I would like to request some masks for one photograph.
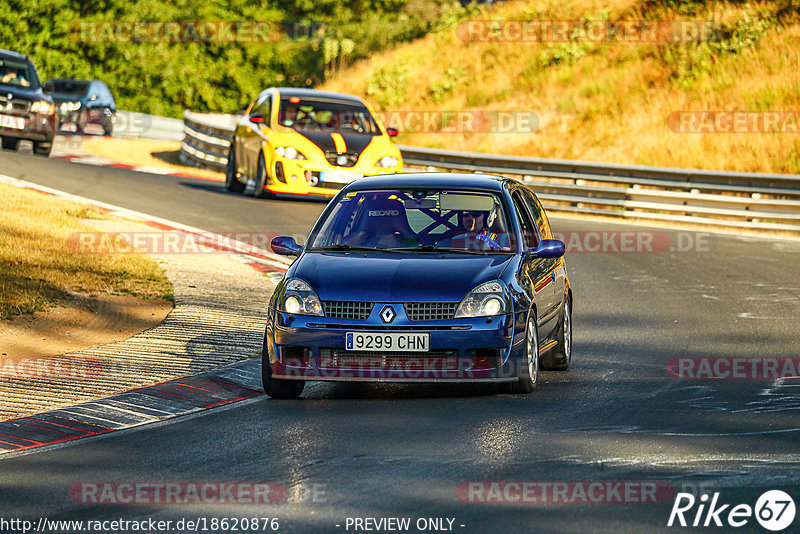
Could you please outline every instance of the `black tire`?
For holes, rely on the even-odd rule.
[[[265,394],[273,398],[288,399],[294,399],[300,397],[305,385],[305,380],[284,380],[272,378],[271,367],[269,361],[269,355],[267,345],[267,340],[265,339],[262,355],[262,381]]]
[[[268,176],[266,170],[263,153],[259,153],[253,195],[258,198],[275,198],[274,194],[263,188],[268,182]]]
[[[103,126],[104,137],[105,136],[110,136],[114,133],[113,132],[114,125],[110,118],[108,118],[104,121]]]
[[[536,314],[532,309],[529,314],[526,330],[526,345],[524,358],[519,362],[518,381],[512,384],[512,392],[526,394],[532,392],[538,383],[539,368],[538,343],[538,335],[536,323]]]
[[[234,144],[232,141],[228,155],[228,161],[226,167],[226,174],[225,187],[229,192],[240,193],[244,191],[246,185],[238,180],[236,169],[236,161]]]
[[[571,364],[572,348],[572,322],[571,317],[572,311],[571,298],[568,296],[564,304],[559,331],[557,337],[557,345],[547,355],[542,363],[542,367],[549,370],[564,371],[568,370]]]
[[[16,138],[2,137],[2,148],[8,150],[12,150],[17,151],[19,143],[20,140]]]
[[[33,144],[33,152],[37,155],[44,156],[48,158],[52,150],[53,142],[49,141],[41,142],[35,141]]]

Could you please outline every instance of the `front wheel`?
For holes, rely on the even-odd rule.
[[[50,154],[52,150],[53,141],[49,141],[43,142],[35,141],[33,144],[33,152],[38,155],[49,157]]]
[[[2,148],[8,150],[12,150],[17,151],[19,143],[19,139],[15,138],[6,137],[2,137]]]
[[[515,393],[531,393],[536,386],[538,381],[539,367],[539,354],[538,335],[536,323],[536,314],[532,309],[530,312],[526,329],[526,338],[525,355],[520,362],[520,368],[518,374],[519,378],[517,383],[513,384],[512,388]]]
[[[305,386],[305,381],[301,380],[284,380],[272,378],[272,374],[267,347],[266,340],[265,341],[262,356],[262,380],[264,392],[272,398],[289,399],[299,398]]]
[[[238,180],[236,168],[236,157],[234,143],[232,142],[229,150],[227,163],[226,166],[226,174],[225,187],[229,192],[240,193],[245,189],[246,185]]]
[[[255,180],[253,195],[258,198],[274,198],[274,194],[266,189],[265,186],[268,180],[265,162],[263,153],[259,153],[258,158],[257,170]]]

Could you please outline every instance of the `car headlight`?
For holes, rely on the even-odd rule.
[[[510,300],[504,284],[498,280],[479,285],[470,291],[464,298],[459,305],[454,318],[494,316],[509,313],[511,310]]]
[[[288,281],[285,286],[283,294],[278,302],[278,309],[283,312],[300,315],[324,316],[320,299],[308,283],[300,279],[295,278]]]
[[[43,114],[50,115],[55,113],[55,106],[47,101],[41,100],[39,101],[34,101],[31,106],[31,112]]]
[[[303,153],[298,151],[292,147],[279,146],[275,148],[275,152],[278,156],[287,158],[288,159],[306,160],[308,159]]]
[[[390,168],[395,167],[398,163],[398,159],[392,156],[386,155],[379,159],[375,164],[376,167],[386,168]]]

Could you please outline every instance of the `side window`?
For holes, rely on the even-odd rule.
[[[524,189],[524,196],[529,209],[533,216],[540,235],[542,239],[552,239],[552,234],[545,212],[537,198],[529,189]]]
[[[529,213],[521,194],[519,190],[512,193],[512,198],[517,218],[519,219],[523,236],[523,246],[526,248],[532,248],[538,245],[539,239],[535,225]]]
[[[266,120],[268,125],[270,124],[272,96],[271,94],[266,94],[259,98],[255,104],[250,114],[259,114],[263,116]]]

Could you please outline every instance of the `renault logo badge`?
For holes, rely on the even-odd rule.
[[[396,316],[396,312],[394,310],[391,306],[387,305],[380,311],[380,316],[384,323],[391,323]]]

